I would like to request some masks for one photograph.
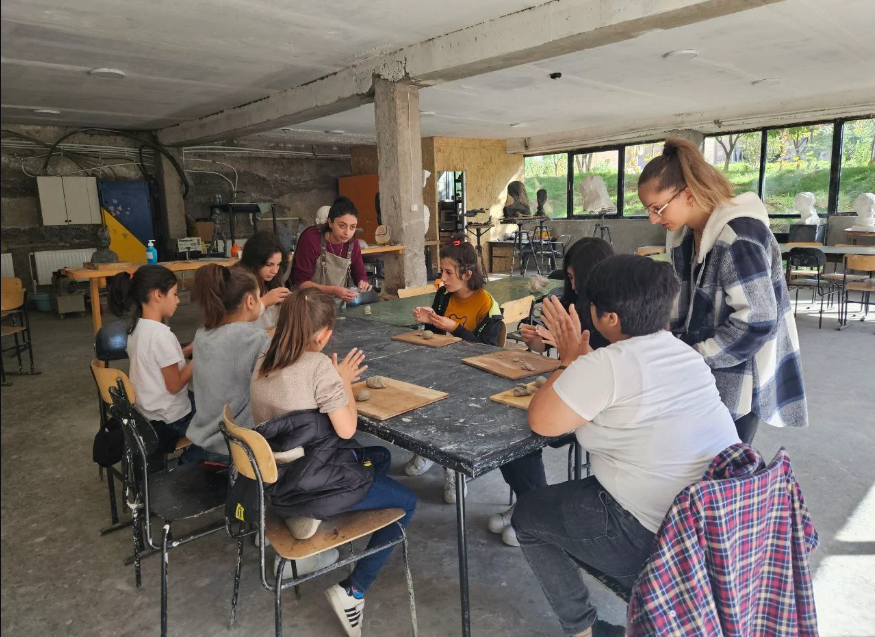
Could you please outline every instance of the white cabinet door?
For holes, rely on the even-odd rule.
[[[69,223],[64,192],[63,178],[59,177],[42,176],[37,177],[40,206],[44,226],[66,225]]]
[[[63,177],[63,187],[68,219],[70,224],[100,224],[100,215],[95,177]]]

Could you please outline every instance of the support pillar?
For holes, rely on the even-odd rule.
[[[699,131],[691,129],[683,129],[681,130],[673,130],[669,132],[669,136],[683,138],[691,142],[701,149],[703,148],[705,134]]]
[[[392,242],[404,245],[404,255],[386,259],[385,288],[392,293],[399,288],[423,285],[427,282],[424,255],[425,228],[423,206],[422,153],[421,144],[418,87],[375,77],[375,116],[382,223],[390,227]]]
[[[156,238],[156,248],[175,253],[175,239],[187,237],[187,230],[183,195],[184,187],[182,180],[171,162],[162,154],[156,153],[159,194],[159,209],[155,212],[159,215],[160,223],[164,236]],[[167,148],[168,152],[182,165],[182,153],[181,149]],[[159,257],[168,258],[166,252]]]

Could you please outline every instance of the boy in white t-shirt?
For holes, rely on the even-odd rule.
[[[554,437],[574,430],[582,446],[590,453],[594,476],[523,494],[511,519],[522,549],[566,633],[579,636],[624,635],[625,629],[599,621],[577,562],[590,565],[630,588],[650,554],[652,540],[677,493],[700,478],[714,457],[727,447],[739,441],[732,418],[720,399],[711,370],[697,352],[665,330],[678,284],[670,265],[634,255],[617,255],[597,265],[586,284],[593,324],[612,344],[595,352],[589,346],[589,332],[581,332],[579,317],[572,306],[570,314],[554,298],[544,301],[544,320],[556,340],[562,365],[532,399],[527,418],[533,432]]]

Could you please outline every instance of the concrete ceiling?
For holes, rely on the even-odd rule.
[[[645,134],[695,124],[699,129],[720,130],[719,120],[739,119],[752,122],[774,114],[833,112],[875,113],[875,3],[871,0],[790,0],[670,30],[651,32],[630,40],[423,89],[421,93],[422,134],[506,139],[519,138],[516,150],[525,151],[528,141],[559,139],[574,130],[582,143],[637,129]],[[323,138],[326,130],[343,130],[357,140],[374,138],[373,104],[368,105],[296,126],[284,132],[292,137]],[[665,52],[687,48],[698,50],[699,57],[688,61],[663,59]],[[781,80],[776,86],[751,84],[766,77]],[[562,72],[561,80],[550,80],[550,72]]]
[[[153,0],[142,2],[119,0],[3,0],[2,14],[2,109],[0,115],[4,123],[48,123],[56,125],[91,125],[133,128],[160,128],[243,104],[326,75],[376,55],[390,51],[505,14],[540,4],[544,0],[442,0],[438,3],[407,0],[375,0],[357,3],[340,0]],[[98,66],[124,70],[128,76],[119,82],[88,77],[87,71]],[[58,109],[62,115],[51,117],[35,115],[33,109]]]

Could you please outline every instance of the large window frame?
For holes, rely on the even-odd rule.
[[[759,174],[756,193],[762,199],[765,193],[768,146],[768,131],[804,126],[833,125],[829,183],[827,199],[826,216],[854,216],[855,212],[838,210],[843,156],[844,127],[846,123],[875,118],[875,114],[822,120],[797,122],[772,126],[721,131],[705,135],[706,139],[738,134],[760,133]],[[567,151],[566,220],[590,220],[603,216],[598,214],[574,214],[574,184],[575,174],[574,155],[618,151],[618,161],[616,203],[617,209],[616,213],[604,215],[608,219],[647,219],[647,215],[631,215],[626,213],[624,201],[626,152],[627,148],[640,145],[658,143],[662,139],[645,139],[638,141],[619,144],[577,148]],[[793,212],[785,213],[770,213],[769,218],[790,218],[798,216]],[[562,154],[537,152],[525,156],[541,156],[547,154]]]

